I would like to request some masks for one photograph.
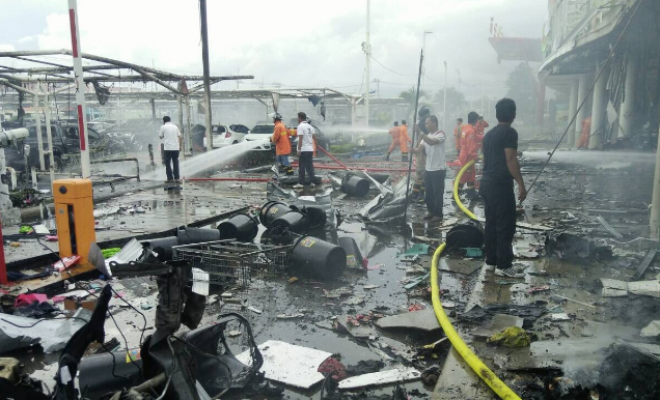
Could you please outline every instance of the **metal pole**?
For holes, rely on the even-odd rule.
[[[192,140],[192,127],[191,112],[190,97],[189,95],[185,95],[184,103],[186,111],[186,115],[187,125],[186,129],[188,132],[188,136],[189,140]]]
[[[152,114],[152,118],[157,118],[156,115],[155,99],[151,97],[150,102]]]
[[[208,150],[213,150],[212,123],[212,113],[211,100],[210,75],[208,39],[207,18],[207,4],[206,0],[200,0],[201,38],[202,36],[202,52],[203,66],[204,82],[205,100],[206,104],[205,111],[205,118],[207,145]]]
[[[87,127],[85,116],[85,99],[82,63],[79,26],[77,4],[77,0],[68,0],[72,48],[72,52],[74,67],[74,74],[76,86],[76,98],[78,119],[79,135],[79,139],[81,156],[82,178],[89,178],[91,174],[89,149],[87,147],[88,140]]]
[[[184,148],[182,154],[184,158],[189,150],[189,132],[184,127],[183,101],[183,96],[177,94],[178,117],[179,127],[183,134],[184,138],[183,143],[184,141]]]
[[[44,95],[44,105],[43,109],[45,116],[47,139],[48,150],[49,158],[49,169],[50,173],[51,185],[52,185],[55,179],[55,168],[53,147],[52,134],[50,113],[51,113],[48,95],[46,92]],[[40,84],[40,91],[44,92],[43,91]]]
[[[421,81],[422,69],[424,54],[423,48],[420,53],[420,62],[418,76],[418,82],[416,94],[415,105],[413,120],[413,129],[412,146],[415,146],[417,136],[416,132],[417,118],[417,113]],[[404,210],[404,219],[407,219],[407,211],[409,204],[409,199],[410,181],[412,169],[412,158],[414,157],[409,157],[409,163],[407,176],[406,197],[406,206]]]
[[[446,61],[444,61],[445,73],[444,91],[443,108],[443,131],[447,133],[447,113],[446,115],[447,109],[447,89],[448,75],[447,71],[448,67]]]
[[[39,101],[39,95],[35,94],[33,98],[33,102],[34,102],[33,106],[36,116],[36,130],[37,138],[38,154],[40,166],[40,170],[45,171],[45,160],[43,146],[43,142],[41,120],[41,116],[39,112],[40,108]]]
[[[366,92],[365,103],[366,123],[366,127],[369,128],[370,102],[369,98],[370,96],[370,60],[371,56],[370,35],[370,0],[367,0],[367,10],[366,33],[366,44],[365,48],[366,58]]]
[[[2,222],[0,216],[0,283],[5,285],[9,283],[8,280],[6,266],[4,248],[4,243],[2,229]]]
[[[618,138],[630,137],[632,135],[633,131],[635,112],[635,100],[637,96],[638,69],[639,61],[638,55],[632,51],[628,56],[626,67],[625,94],[625,100],[621,103],[619,115],[620,121],[618,133]]]

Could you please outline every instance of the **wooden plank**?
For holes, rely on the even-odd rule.
[[[652,262],[657,252],[657,249],[651,249],[643,260],[639,265],[633,277],[633,280],[639,280],[644,274],[649,266]]]

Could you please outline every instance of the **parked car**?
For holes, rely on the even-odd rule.
[[[137,119],[130,119],[119,123],[106,131],[114,139],[123,141],[126,146],[132,150],[137,151],[146,150],[149,144],[154,145],[154,149],[157,150],[160,142],[158,135],[159,130],[163,123],[161,119],[155,118],[141,118]]]
[[[213,125],[213,148],[219,148],[243,142],[245,138],[251,131],[244,125],[239,124],[225,125]]]
[[[56,171],[64,170],[65,166],[78,158],[80,154],[80,143],[77,124],[67,122],[63,123],[51,122],[51,130],[53,149],[53,159]],[[28,130],[29,135],[22,144],[15,147],[11,146],[5,149],[6,165],[20,171],[24,171],[32,167],[39,167],[39,162],[38,142],[36,124],[32,123],[25,126]],[[88,135],[90,154],[91,158],[99,159],[120,157],[125,153],[126,148],[123,142],[115,140],[108,135],[99,133],[88,127]],[[48,150],[47,133],[45,121],[41,125],[43,150]],[[45,155],[45,168],[50,168],[49,156]],[[25,152],[29,145],[29,154]],[[28,163],[26,167],[26,158]]]
[[[245,141],[254,141],[258,140],[269,139],[272,135],[274,131],[274,123],[259,123],[254,126],[244,138]],[[254,149],[254,150],[265,151],[269,151],[275,147],[269,142]]]
[[[274,131],[274,123],[260,123],[255,126],[245,138],[246,141],[252,141],[256,140],[267,139],[271,137]],[[312,127],[314,128],[317,140],[317,144],[321,146],[325,149],[328,149],[329,142],[317,125],[312,123]],[[260,151],[269,150],[274,150],[275,146],[268,142],[255,149]],[[295,154],[297,146],[298,140],[297,136],[291,136],[292,154]],[[321,156],[324,154],[317,152],[317,156]],[[295,129],[295,127],[287,129]]]
[[[311,124],[314,129],[316,137],[316,144],[322,147],[328,151],[330,142],[320,129],[316,124],[313,123]],[[292,138],[292,149],[296,150],[298,142],[298,137],[296,136]],[[320,151],[317,151],[317,157],[321,157],[324,156],[324,153]]]

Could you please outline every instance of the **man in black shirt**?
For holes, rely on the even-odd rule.
[[[518,201],[523,202],[527,194],[517,157],[518,139],[518,133],[511,125],[516,116],[516,105],[513,100],[504,98],[496,104],[496,114],[499,124],[484,136],[483,145],[484,164],[481,182],[481,194],[485,203],[486,228],[485,233],[485,242],[486,264],[497,267],[495,271],[498,276],[520,277],[522,272],[512,267],[513,256],[512,245],[516,223],[516,204],[513,183],[514,179],[518,185]]]

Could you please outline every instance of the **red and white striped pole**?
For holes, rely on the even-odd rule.
[[[85,115],[85,99],[82,63],[82,52],[80,44],[80,34],[78,16],[77,0],[68,0],[73,61],[74,63],[74,72],[76,88],[76,98],[78,118],[79,136],[80,151],[81,155],[82,178],[89,178],[91,174],[90,163],[90,159],[88,147],[88,143],[87,125]]]

